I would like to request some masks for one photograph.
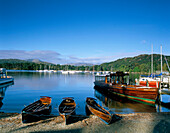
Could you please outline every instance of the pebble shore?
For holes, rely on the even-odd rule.
[[[21,120],[21,114],[15,113],[0,113],[0,132],[3,133],[9,133],[7,132],[16,133],[47,133],[80,133],[88,133],[92,132],[99,133],[169,133],[170,131],[170,112],[166,112],[168,113],[144,113],[122,114],[117,114],[117,115],[119,119],[115,120],[109,126],[104,123],[97,117],[93,115],[89,116],[90,117],[84,116],[77,116],[76,118],[72,118],[73,122],[67,125],[66,126],[63,120],[60,116],[56,116],[42,120],[36,122],[24,124]]]

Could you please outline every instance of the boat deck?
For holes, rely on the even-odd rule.
[[[162,91],[161,89],[161,94],[165,94],[170,95],[170,89],[163,89]]]
[[[11,82],[15,81],[14,80],[13,78],[0,78],[0,84],[5,84]]]

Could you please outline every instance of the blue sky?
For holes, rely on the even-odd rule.
[[[163,53],[166,55],[170,55],[170,1],[166,0],[14,0],[0,0],[0,58],[21,58],[19,59],[37,58],[42,60],[61,64],[73,62],[78,62],[101,63],[115,60],[119,58],[128,57],[132,57],[141,54],[151,54],[151,44],[153,44],[154,49],[154,53],[160,53],[160,46],[162,43],[163,49]]]

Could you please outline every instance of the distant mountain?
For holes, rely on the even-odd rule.
[[[18,64],[22,64],[24,66],[34,64],[36,64],[41,65],[39,64],[48,65],[55,65],[55,64],[47,62],[42,61],[38,59],[30,59],[26,60],[14,59],[0,59],[0,64],[2,64],[11,65],[12,63],[12,65],[17,64],[18,67]]]
[[[66,65],[79,66],[93,66],[93,64],[89,63],[71,63]]]
[[[0,64],[7,63],[27,63],[29,61],[17,59],[0,59]]]
[[[44,62],[38,59],[27,59],[26,61],[37,63],[42,63]]]
[[[43,64],[47,64],[48,65],[52,64],[55,65],[53,63],[45,62],[38,59],[29,59],[25,60],[15,59],[0,59],[0,63],[29,63],[30,62],[40,64],[40,63]]]
[[[0,68],[12,69],[17,70],[38,70],[42,69],[40,70],[49,69],[54,69],[54,65],[55,66],[57,65],[48,62],[44,62],[36,59],[23,60],[15,59],[0,59]]]
[[[101,64],[102,65],[95,65],[88,63],[73,63],[66,65],[58,65],[46,62],[41,61],[37,59],[22,60],[16,59],[0,59],[0,68],[2,67],[7,69],[26,70],[42,70],[46,69],[63,70],[87,70],[94,71],[92,70],[99,71],[117,71],[136,72],[150,72],[151,70],[151,55],[144,54],[142,55],[137,56],[133,57],[130,57],[119,59],[115,61],[110,62]],[[159,71],[160,71],[161,67],[161,62],[160,55],[158,54],[154,54],[153,57],[153,68],[154,72]],[[168,71],[168,68],[165,60],[163,55],[163,71]],[[170,56],[166,56],[167,62],[170,63]]]

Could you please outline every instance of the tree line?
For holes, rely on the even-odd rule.
[[[11,70],[46,70],[44,69],[51,70],[69,70],[88,71],[113,71],[140,72],[145,72],[150,73],[151,67],[151,55],[141,55],[130,58],[127,58],[119,59],[115,61],[107,63],[104,63],[100,65],[87,66],[83,66],[65,65],[55,64],[40,62],[41,63],[36,63],[22,60],[14,59],[1,59],[0,62],[0,68],[5,68]],[[153,57],[154,58],[153,65],[154,72],[159,71],[160,71],[161,67],[160,59],[160,55],[156,54],[154,54]],[[164,59],[163,61],[163,71],[168,71],[168,68],[166,63]],[[169,59],[170,61],[170,56],[166,56],[168,62]]]

